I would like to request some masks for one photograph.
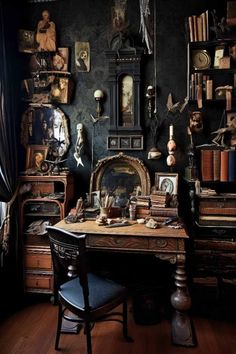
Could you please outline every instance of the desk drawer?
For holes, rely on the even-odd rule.
[[[178,247],[179,245],[177,244],[178,240],[162,238],[157,238],[149,240],[149,249],[155,251],[159,251],[163,250],[174,251],[178,250],[180,248],[181,251],[184,251],[184,244],[182,245],[183,247]]]
[[[88,245],[91,247],[97,247],[115,249],[123,248],[124,249],[133,249],[148,250],[148,239],[144,237],[126,237],[118,236],[114,235],[114,236],[89,235],[88,238]]]
[[[53,288],[53,277],[48,275],[47,276],[43,275],[27,274],[25,278],[25,282],[26,290],[30,290],[30,288],[32,292],[34,288],[35,292],[36,291],[40,289],[53,291],[52,290]]]
[[[51,270],[52,268],[52,262],[51,255],[43,254],[36,254],[26,253],[25,258],[25,267],[28,269],[40,269]]]

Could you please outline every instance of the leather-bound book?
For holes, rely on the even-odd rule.
[[[213,180],[215,181],[219,181],[220,179],[220,165],[221,157],[220,152],[222,151],[218,150],[213,150]]]
[[[236,151],[234,150],[229,150],[228,167],[228,181],[233,182],[231,181],[236,181]]]
[[[227,182],[228,180],[228,172],[229,172],[228,168],[229,154],[229,150],[223,150],[222,152],[221,150],[221,155],[220,172],[220,181],[223,182]]]
[[[201,169],[202,181],[212,181],[213,179],[213,150],[209,150],[201,150]]]

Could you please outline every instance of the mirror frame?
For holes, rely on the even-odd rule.
[[[140,159],[131,156],[125,155],[122,151],[118,154],[113,156],[106,157],[98,161],[97,165],[96,165],[94,170],[91,175],[90,182],[90,197],[92,194],[92,192],[101,190],[101,181],[105,171],[109,165],[113,165],[116,161],[117,163],[123,162],[129,165],[135,169],[140,178],[141,186],[141,195],[149,195],[151,188],[150,176],[148,170]]]
[[[55,128],[54,123],[58,115],[61,119],[61,126],[63,129],[63,139],[58,138],[63,142],[63,151],[58,155],[62,158],[68,151],[70,143],[70,138],[68,128],[68,121],[64,113],[60,108],[52,106],[42,105],[38,106],[30,105],[23,114],[21,122],[21,143],[26,149],[28,145],[50,145],[45,141],[44,143],[42,134],[43,130],[42,122],[40,122],[40,119],[44,119],[48,125],[47,132],[49,127],[53,132],[52,138],[56,138],[58,140],[55,134]],[[32,135],[30,135],[30,128],[31,132]]]

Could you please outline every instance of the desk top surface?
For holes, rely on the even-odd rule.
[[[170,228],[166,226],[161,226],[160,228],[154,229],[147,228],[144,224],[139,224],[134,221],[129,221],[129,226],[123,226],[108,228],[104,226],[98,226],[95,221],[88,221],[76,223],[72,223],[68,224],[63,220],[61,221],[54,225],[54,226],[65,230],[70,232],[77,233],[95,234],[102,235],[106,235],[135,236],[159,237],[176,238],[189,238],[184,228],[180,229],[176,229]]]

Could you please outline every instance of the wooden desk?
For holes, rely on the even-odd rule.
[[[130,226],[126,226],[111,228],[107,228],[104,226],[99,226],[93,221],[88,221],[81,223],[66,224],[63,220],[53,226],[55,226],[71,232],[85,234],[87,235],[87,247],[92,250],[114,252],[144,254],[153,254],[161,260],[166,260],[176,265],[175,274],[175,281],[176,289],[171,296],[171,303],[175,311],[174,312],[171,325],[172,327],[172,340],[174,344],[186,346],[195,346],[192,325],[188,315],[188,311],[191,305],[191,301],[187,287],[187,279],[185,271],[185,240],[189,238],[184,229],[171,229],[167,227],[163,227],[156,229],[150,229],[143,225],[132,222]]]

